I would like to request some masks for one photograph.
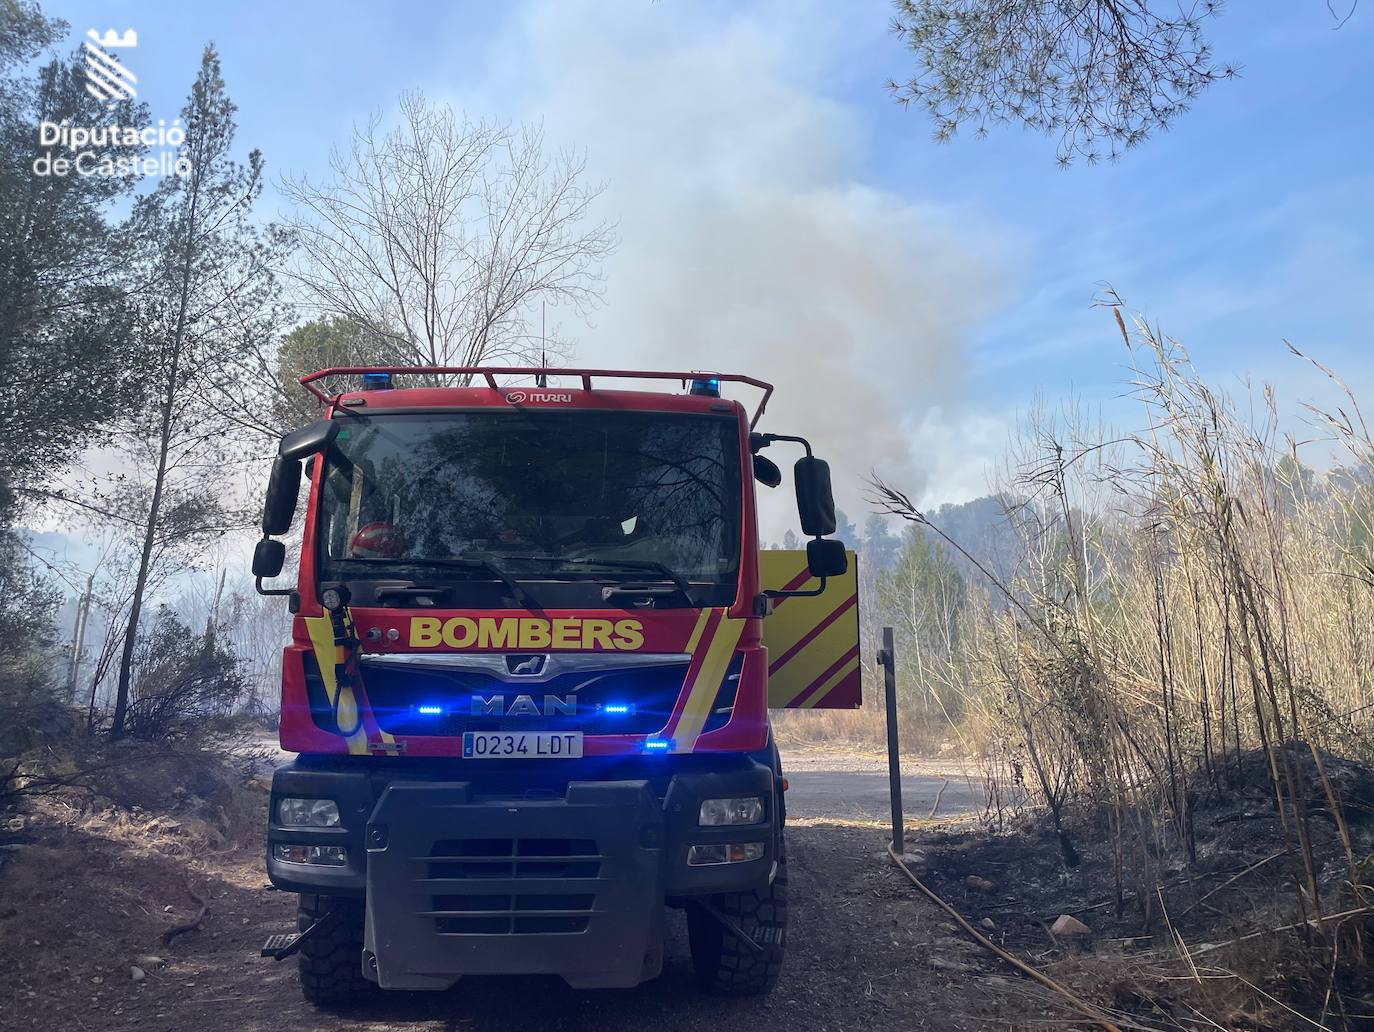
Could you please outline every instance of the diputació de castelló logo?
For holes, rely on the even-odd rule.
[[[38,176],[64,176],[70,174],[104,177],[158,175],[189,176],[191,160],[177,151],[186,138],[178,117],[169,126],[165,119],[143,127],[115,123],[92,126],[73,125],[66,122],[41,121],[38,127],[40,151],[31,168]],[[138,78],[116,51],[127,51],[138,47],[138,32],[128,27],[121,33],[110,27],[103,32],[89,28],[82,43],[87,93],[112,111],[119,103],[137,98]],[[155,148],[154,153],[120,155],[111,151],[120,148]],[[53,149],[65,148],[66,155]]]

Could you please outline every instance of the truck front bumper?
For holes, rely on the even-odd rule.
[[[665,900],[765,887],[773,873],[776,849],[774,775],[769,765],[738,755],[720,763],[691,763],[668,774],[565,782],[558,793],[544,786],[514,796],[472,780],[455,780],[442,768],[393,766],[383,771],[338,762],[327,765],[298,762],[275,772],[268,837],[268,873],[275,886],[295,892],[367,897],[363,972],[386,989],[443,989],[468,974],[557,974],[576,987],[632,986],[656,975],[661,967]],[[753,795],[764,799],[764,822],[748,826],[698,827],[702,799]],[[279,797],[333,798],[342,819],[337,828],[288,828],[275,822]],[[687,862],[690,846],[755,842],[763,848],[759,860],[695,867]],[[276,858],[278,844],[344,846],[346,862],[339,866],[286,862]]]

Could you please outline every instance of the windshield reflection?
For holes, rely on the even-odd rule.
[[[578,604],[603,604],[605,584],[664,584],[656,605],[724,605],[734,601],[740,549],[740,470],[738,424],[733,418],[664,413],[495,411],[458,413],[350,415],[328,457],[323,492],[321,556],[324,579],[386,578],[449,585],[447,604],[463,605],[461,583],[498,580],[517,596],[538,592],[536,581],[584,583]]]

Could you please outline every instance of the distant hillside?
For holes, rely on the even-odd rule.
[[[1007,505],[1013,504],[1012,499],[996,496],[983,496],[965,503],[943,505],[925,514],[932,524],[959,544],[1004,584],[1011,581],[1016,557],[1021,551],[1019,537],[1006,516]],[[970,584],[981,584],[984,578],[974,564],[951,548],[951,559]]]
[[[925,513],[932,525],[954,540],[1000,580],[1008,584],[1012,577],[1015,558],[1022,550],[1015,530],[1006,517],[1006,499],[989,494],[964,503],[946,504]],[[901,547],[901,527],[876,514],[867,515],[861,529],[842,511],[837,511],[837,530],[834,536],[860,555],[863,573],[867,576],[892,568]],[[960,574],[969,584],[981,584],[984,578],[973,563],[943,542],[928,528],[921,528],[923,533],[942,550],[947,551]],[[766,548],[802,549],[806,542],[790,529],[781,542],[765,544]]]

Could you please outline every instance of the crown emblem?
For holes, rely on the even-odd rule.
[[[127,29],[121,34],[117,33],[115,29],[109,27],[102,36],[94,29],[88,29],[87,36],[96,44],[109,49],[124,48],[137,47],[137,32],[132,29]]]

